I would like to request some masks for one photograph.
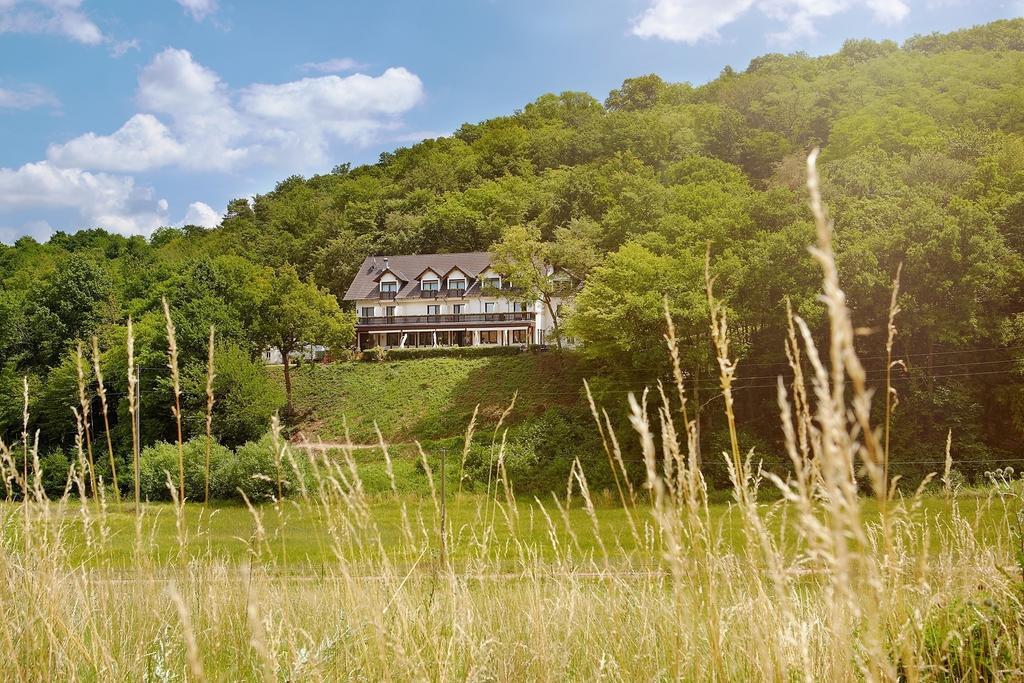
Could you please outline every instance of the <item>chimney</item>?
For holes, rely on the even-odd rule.
[[[384,264],[384,268],[385,270],[388,269],[389,258],[386,255],[383,260]]]

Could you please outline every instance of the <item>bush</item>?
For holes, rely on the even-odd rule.
[[[59,498],[64,492],[70,468],[70,462],[67,456],[62,450],[58,449],[41,458],[39,463],[41,474],[42,485],[47,495],[52,498]]]
[[[284,389],[270,377],[262,363],[252,360],[244,350],[233,344],[225,344],[215,349],[214,407],[212,427],[216,440],[232,449],[252,440],[259,439],[266,431],[272,415],[285,406]],[[195,363],[189,366],[185,373],[185,394],[191,398],[188,409],[190,432],[196,434],[205,434],[206,392],[206,364]]]
[[[172,499],[167,484],[169,474],[172,485],[178,486],[178,445],[173,443],[160,442],[143,450],[140,457],[140,491],[143,499],[167,501]],[[194,439],[184,444],[184,456],[185,496],[187,500],[198,501],[204,500],[206,443],[206,439],[203,437]],[[228,462],[234,459],[230,450],[214,441],[210,446],[211,497],[218,497],[214,492],[214,474]]]
[[[234,457],[224,460],[211,477],[211,496],[224,499],[241,499],[240,490],[252,503],[270,500],[277,496],[277,471],[274,445],[271,436],[268,434],[257,441],[251,441],[238,448]],[[299,477],[305,479],[308,485],[310,475],[307,461],[301,454],[293,453],[293,458],[299,471],[298,475],[287,459],[281,462],[282,489],[286,496],[297,491],[299,487]]]
[[[550,409],[530,422],[509,430],[504,452],[505,466],[509,479],[517,493],[546,493],[550,491],[564,492],[573,461],[578,458],[592,491],[614,487],[614,480],[595,429],[591,427],[588,415],[558,409]],[[490,438],[472,444],[466,460],[466,476],[477,483],[487,482],[488,467],[495,465],[500,447],[500,436],[492,451]]]
[[[362,357],[363,361],[403,360],[444,357],[471,358],[497,356],[512,356],[521,353],[523,349],[518,346],[474,346],[470,347],[432,347],[384,350],[379,347],[375,347],[364,352]]]

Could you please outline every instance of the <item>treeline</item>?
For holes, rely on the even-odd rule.
[[[664,373],[662,301],[666,298],[684,340],[689,388],[706,407],[702,421],[707,453],[721,451],[716,384],[707,338],[703,259],[710,247],[717,292],[729,303],[740,361],[738,407],[747,445],[770,457],[777,442],[774,377],[787,372],[782,350],[787,302],[819,334],[824,320],[816,298],[820,279],[805,251],[813,235],[803,192],[804,157],[820,145],[827,202],[835,219],[836,246],[847,297],[865,333],[860,343],[875,387],[884,373],[886,324],[893,278],[903,264],[896,355],[906,363],[893,371],[899,399],[894,427],[894,459],[910,466],[941,461],[947,429],[954,430],[955,458],[970,472],[1013,459],[1024,428],[1020,354],[1024,341],[1022,257],[1024,237],[1024,20],[1012,20],[905,42],[850,41],[832,56],[768,54],[701,86],[665,82],[654,74],[627,80],[602,102],[583,92],[548,93],[511,115],[462,126],[455,134],[382,155],[376,165],[338,167],[326,175],[287,178],[266,194],[232,201],[218,229],[160,229],[150,239],[117,237],[99,229],[55,236],[44,245],[27,238],[1,250],[0,353],[2,360],[2,424],[20,431],[20,376],[31,376],[34,424],[50,434],[71,432],[67,395],[73,396],[73,340],[98,335],[114,372],[128,314],[138,321],[146,366],[163,366],[158,300],[165,295],[172,301],[186,362],[200,363],[211,322],[244,372],[255,378],[254,356],[269,337],[258,330],[267,308],[246,283],[288,273],[340,298],[366,255],[502,248],[514,255],[530,240],[580,273],[585,285],[564,325],[589,357],[608,366],[594,384],[603,401]],[[147,414],[146,435],[168,437],[167,401]],[[273,391],[260,388],[260,414],[269,410]],[[154,373],[155,391],[168,391]]]

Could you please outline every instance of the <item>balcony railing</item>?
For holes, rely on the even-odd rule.
[[[420,290],[420,298],[436,299],[437,298],[461,298],[466,296],[467,290],[465,289],[443,289],[439,290]]]
[[[397,290],[390,291],[380,290],[379,293],[379,299],[384,300],[394,300],[398,294]]]
[[[503,312],[499,313],[438,314],[359,317],[356,324],[363,326],[410,326],[461,325],[483,323],[503,323],[514,322],[533,323],[536,315],[532,312]]]

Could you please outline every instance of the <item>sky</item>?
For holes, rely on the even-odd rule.
[[[848,38],[895,39],[1024,15],[1024,0],[514,0],[337,0],[276,2],[251,0],[0,0],[0,241],[10,243],[26,234],[45,241],[54,231],[98,227],[124,234],[150,234],[156,227],[182,224],[216,225],[229,199],[266,192],[288,175],[324,173],[341,163],[373,163],[381,153],[455,131],[460,125],[510,113],[549,91],[584,90],[601,100],[624,79],[653,72],[670,81],[707,82],[728,65],[742,71],[753,57],[768,52],[833,53]]]

